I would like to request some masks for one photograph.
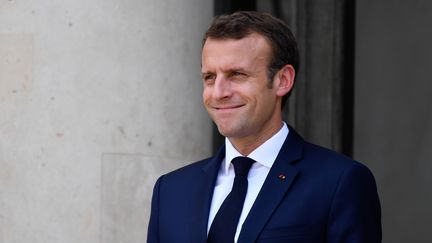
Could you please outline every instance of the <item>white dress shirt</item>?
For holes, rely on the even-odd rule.
[[[282,127],[278,132],[248,155],[246,156],[256,161],[251,168],[248,175],[248,188],[244,204],[237,227],[235,237],[235,241],[236,243],[242,226],[270,170],[289,132],[287,125],[284,122]],[[209,216],[207,231],[208,232],[218,210],[232,188],[235,175],[234,169],[231,160],[236,157],[243,156],[238,152],[226,137],[225,142],[226,149],[225,152],[225,158],[222,162],[217,178],[212,199]]]

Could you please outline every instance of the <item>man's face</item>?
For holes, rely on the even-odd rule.
[[[276,127],[280,128],[281,124],[280,109],[280,99],[282,98],[277,96],[275,88],[269,86],[268,69],[269,57],[271,52],[271,48],[266,39],[260,35],[256,34],[251,34],[244,38],[238,40],[232,39],[207,39],[204,45],[202,53],[202,76],[204,85],[203,96],[204,105],[210,116],[216,124],[220,133],[226,137],[239,139],[246,138],[257,138],[264,136],[268,132]]]

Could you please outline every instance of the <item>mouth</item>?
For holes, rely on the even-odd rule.
[[[215,110],[220,111],[230,111],[240,108],[244,106],[244,104],[240,104],[242,105],[234,105],[218,106],[214,107]]]

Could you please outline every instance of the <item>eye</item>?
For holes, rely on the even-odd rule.
[[[247,75],[243,72],[239,71],[233,71],[229,73],[229,77],[233,79],[234,79],[238,80],[237,79],[241,80],[245,78],[246,78]]]
[[[209,84],[214,83],[214,81],[216,77],[216,75],[209,73],[205,74],[204,75],[203,73],[202,78],[204,82],[204,83]]]

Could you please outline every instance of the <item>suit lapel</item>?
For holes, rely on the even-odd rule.
[[[302,154],[302,147],[303,141],[290,126],[289,134],[281,149],[251,209],[243,225],[239,236],[238,243],[248,243],[255,242],[257,238],[269,219],[284,197],[298,173],[298,169],[290,164],[300,159]]]
[[[191,222],[190,226],[191,234],[193,243],[199,243],[206,242],[207,238],[207,228],[209,212],[215,184],[221,162],[225,155],[225,150],[224,145],[216,154],[214,157],[210,158],[208,162],[202,167],[202,171],[198,176],[196,183],[197,183],[197,190],[195,196],[195,200],[193,200],[194,206],[191,208],[195,209],[191,217]]]

